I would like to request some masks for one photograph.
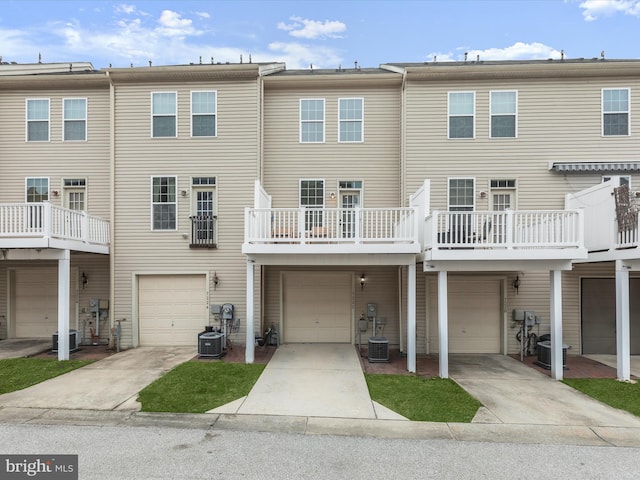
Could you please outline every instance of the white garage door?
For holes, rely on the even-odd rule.
[[[203,331],[208,321],[208,314],[206,302],[206,275],[146,275],[139,277],[138,285],[139,321],[139,342],[141,346],[197,346],[197,333]]]
[[[284,277],[284,332],[283,341],[289,343],[351,343],[351,320],[352,274],[347,272],[287,272]]]
[[[501,285],[501,280],[481,278],[456,278],[450,276],[448,280],[448,313],[449,353],[501,353],[501,315],[500,311]],[[437,289],[434,282],[430,294],[430,348],[432,352],[438,352],[437,303]]]
[[[14,296],[15,320],[15,337],[46,337],[51,338],[52,334],[58,330],[58,308],[57,267],[32,267],[15,270],[15,292]],[[75,288],[72,286],[70,300],[70,317],[71,328],[75,328]],[[71,285],[75,285],[75,275],[72,274]]]

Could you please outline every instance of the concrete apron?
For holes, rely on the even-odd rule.
[[[478,423],[531,424],[544,425],[571,425],[594,426],[640,427],[640,418],[623,411],[605,405],[560,382],[530,368],[510,357],[502,355],[456,355],[450,355],[450,376],[463,388],[483,404],[474,421]]]
[[[116,409],[131,410],[139,410],[140,405],[136,400],[138,392],[165,373],[180,364],[196,356],[195,347],[137,347],[111,356],[81,368],[22,390],[0,395],[0,406],[64,409],[112,410]]]
[[[5,339],[0,341],[0,359],[17,358],[29,357],[51,349],[52,347],[52,342],[51,338],[14,338],[10,339]]]
[[[364,419],[387,418],[387,413],[393,418],[402,418],[385,411],[379,406],[375,408],[371,400],[356,350],[350,344],[287,344],[279,347],[247,397],[210,411],[209,413],[223,413],[279,415],[314,417],[335,417]]]

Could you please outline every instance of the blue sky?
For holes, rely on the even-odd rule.
[[[249,61],[285,61],[288,68],[330,68],[359,66],[375,67],[382,63],[462,60],[466,51],[471,59],[496,60],[559,58],[563,49],[567,58],[597,58],[603,50],[607,58],[640,58],[640,0],[500,0],[494,1],[472,0],[399,0],[251,1],[247,0],[223,1],[106,1],[0,0],[0,54],[5,62],[36,63],[40,53],[44,62],[91,61],[95,68],[136,66],[185,64],[202,61],[228,62]]]

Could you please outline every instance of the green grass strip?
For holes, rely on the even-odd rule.
[[[451,379],[431,378],[407,375],[397,375],[365,374],[371,397],[375,401],[413,421],[450,422],[468,423],[472,420],[481,404]]]
[[[564,379],[564,383],[601,402],[616,408],[627,411],[637,416],[640,416],[640,383],[633,384],[612,379]]]
[[[64,374],[73,370],[91,364],[92,360],[70,360],[58,361],[57,359],[39,358],[13,358],[0,360],[0,394],[8,393],[13,391],[20,390],[57,376]]]
[[[178,366],[148,386],[140,392],[138,400],[142,405],[142,411],[153,412],[202,413],[247,395],[264,369],[266,365],[217,362],[187,362]]]

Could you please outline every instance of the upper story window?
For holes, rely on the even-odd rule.
[[[630,91],[627,87],[622,89],[602,89],[602,136],[627,136],[630,134],[629,127],[629,101]]]
[[[325,99],[300,99],[300,143],[324,143]]]
[[[517,91],[492,91],[490,94],[490,114],[491,118],[490,129],[490,138],[515,138],[517,135]]]
[[[191,94],[191,135],[194,137],[215,137],[217,133],[216,125],[217,125],[217,91],[193,91]]]
[[[174,92],[152,92],[152,137],[177,137],[177,94]]]
[[[26,140],[31,142],[40,141],[49,141],[50,102],[50,99],[26,99],[26,115],[27,125]]]
[[[465,138],[475,138],[475,92],[450,92],[448,95],[448,114],[449,118],[448,127],[448,138],[452,139]]]
[[[25,191],[26,202],[30,203],[33,202],[41,202],[49,200],[49,178],[36,178],[32,177],[30,178],[26,178],[26,193]]]
[[[339,142],[363,142],[363,98],[341,98],[339,101]]]
[[[85,141],[87,138],[87,99],[84,98],[63,99],[63,120],[64,124],[63,133],[63,141]]]
[[[172,175],[167,177],[152,177],[152,230],[176,230],[177,226],[176,217],[177,205],[176,198],[177,178]]]
[[[450,178],[448,188],[448,211],[473,211],[475,206],[475,178]]]

